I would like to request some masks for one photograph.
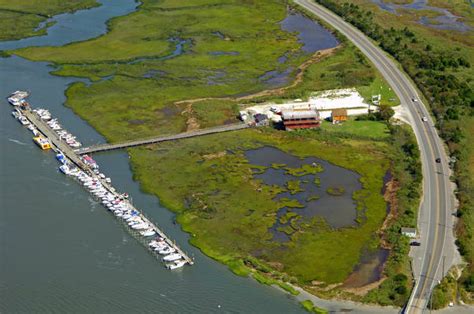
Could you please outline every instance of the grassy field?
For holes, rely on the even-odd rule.
[[[340,134],[341,135],[345,135],[349,137],[354,136],[361,137],[369,139],[387,139],[390,135],[389,131],[386,125],[378,121],[357,121],[354,119],[350,119],[342,124],[333,124],[327,121],[323,121],[321,125],[321,129],[327,132]]]
[[[46,28],[35,30],[41,22],[45,21],[51,16],[66,12],[71,12],[82,9],[90,8],[99,5],[95,0],[36,0],[20,1],[0,0],[0,28],[2,31],[0,34],[0,41],[11,40],[34,36],[42,35],[46,33]]]

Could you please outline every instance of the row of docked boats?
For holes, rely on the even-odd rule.
[[[62,127],[57,118],[53,118],[50,112],[46,109],[38,108],[33,110],[38,116],[41,119],[55,132],[57,133],[58,137],[72,148],[80,148],[83,144],[77,140],[76,137]]]
[[[51,144],[47,138],[43,137],[39,131],[21,112],[22,111],[17,108],[15,108],[12,112],[13,117],[18,120],[21,124],[29,129],[33,134],[34,135],[33,140],[41,149],[46,150],[50,149],[51,148]]]
[[[57,151],[56,158],[61,164],[59,170],[63,173],[76,179],[106,208],[132,230],[137,233],[142,237],[146,239],[155,238],[148,243],[150,248],[155,254],[163,255],[162,259],[168,269],[175,269],[180,268],[187,263],[183,256],[179,254],[174,246],[163,238],[157,235],[157,228],[146,218],[129,203],[127,194],[120,194],[108,185],[112,181],[102,173],[93,174],[88,174],[73,165],[61,151]]]
[[[30,105],[23,100],[28,97],[29,93],[20,91],[16,91],[7,98],[9,102],[16,107],[12,114],[20,123],[28,128],[35,136],[33,139],[37,145],[44,149],[48,149],[53,148],[56,153],[56,158],[61,164],[58,170],[68,176],[72,177],[81,183],[93,196],[97,200],[124,224],[137,235],[147,242],[148,246],[155,255],[160,256],[168,269],[179,269],[187,263],[193,264],[191,260],[186,256],[151,222],[132,205],[128,200],[128,193],[119,194],[111,185],[111,179],[99,172],[99,167],[96,161],[89,156],[85,155],[81,156],[81,160],[89,167],[83,169],[78,167],[62,152],[52,146],[48,139],[41,134],[32,122],[22,114],[22,110],[30,110]],[[59,138],[73,147],[67,140],[76,138],[63,129],[56,119],[52,119],[52,117],[48,110],[39,108],[33,111],[58,134]]]

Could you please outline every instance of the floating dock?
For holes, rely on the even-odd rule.
[[[28,106],[27,106],[20,109],[21,114],[28,119],[29,122],[46,138],[50,141],[53,150],[57,151],[61,151],[68,160],[89,176],[100,183],[107,191],[117,197],[121,196],[112,185],[95,173],[91,167],[83,161],[78,153],[60,138],[56,132]],[[177,253],[181,255],[183,260],[189,265],[193,265],[194,261],[183,251],[161,230],[152,222],[147,218],[143,212],[136,208],[130,202],[125,201],[130,209],[139,213],[138,215],[156,234],[163,239],[169,247],[174,249]],[[150,248],[148,245],[151,239],[143,237],[138,233],[140,232],[128,228],[134,236],[139,237],[144,244],[146,243],[148,248]],[[160,256],[153,250],[151,250],[155,256]]]

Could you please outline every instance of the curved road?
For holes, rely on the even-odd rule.
[[[311,0],[294,0],[295,3],[310,11],[339,31],[355,44],[377,68],[397,95],[408,114],[420,148],[421,154],[423,177],[423,194],[418,223],[421,239],[421,246],[416,248],[414,261],[415,285],[405,312],[410,313],[419,313],[426,309],[433,286],[445,275],[441,273],[447,270],[450,264],[443,265],[446,255],[450,258],[455,255],[452,244],[446,245],[446,237],[450,237],[453,205],[453,191],[449,179],[448,161],[442,142],[437,133],[429,113],[417,95],[417,90],[414,84],[404,72],[400,70],[392,59],[366,36],[354,27],[335,14]],[[435,158],[441,158],[441,163],[436,163]],[[424,116],[428,118],[427,122],[421,121]]]

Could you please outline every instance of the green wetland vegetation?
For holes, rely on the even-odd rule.
[[[400,226],[415,226],[420,177],[417,149],[408,129],[390,126],[378,116],[337,126],[324,122],[321,130],[287,133],[270,129],[253,129],[129,149],[134,174],[144,190],[159,197],[162,203],[177,214],[177,220],[191,236],[191,242],[208,255],[225,264],[238,275],[251,275],[261,283],[276,284],[291,293],[296,294],[290,283],[299,285],[316,294],[327,296],[341,295],[362,301],[401,305],[407,299],[409,286],[408,241],[399,235]],[[111,142],[182,132],[193,127],[207,127],[236,121],[241,102],[230,97],[251,94],[269,88],[258,78],[271,70],[295,69],[312,56],[302,52],[296,33],[284,32],[279,24],[288,14],[286,1],[193,0],[185,2],[144,0],[136,12],[110,20],[108,34],[90,40],[58,47],[33,47],[8,52],[33,60],[49,61],[57,66],[54,74],[87,78],[91,82],[71,84],[66,93],[68,106],[87,121]],[[275,199],[276,195],[285,191],[295,195],[303,191],[307,175],[314,175],[313,184],[320,187],[326,183],[317,176],[323,170],[320,165],[292,168],[282,164],[275,164],[268,168],[282,169],[296,178],[286,186],[267,185],[254,178],[258,166],[249,164],[244,151],[269,145],[297,157],[317,157],[359,174],[362,188],[351,195],[334,187],[335,197],[351,197],[355,204],[356,218],[351,226],[333,228],[321,217],[304,217],[295,213],[304,204],[291,198]],[[247,103],[305,97],[317,90],[356,87],[366,99],[382,90],[382,103],[395,106],[399,102],[381,77],[361,53],[340,37],[341,46],[332,53],[307,67],[300,82],[279,94],[251,98]],[[387,278],[380,287],[361,297],[327,285],[343,283],[359,262],[364,251],[377,249],[382,242],[393,249],[382,275]],[[388,170],[392,172],[397,188],[393,191],[399,199],[398,217],[380,231],[387,212],[387,204],[381,192],[384,185],[384,177]],[[279,229],[291,238],[286,242],[274,241],[270,229],[277,222],[285,225]],[[309,193],[304,202],[317,202],[327,195]],[[278,218],[277,211],[283,207],[295,209]],[[207,98],[190,103],[176,103],[197,98]],[[294,70],[289,73],[289,83],[297,76]],[[283,55],[288,57],[284,63],[278,61]],[[403,278],[395,277],[399,273],[407,274]]]
[[[370,146],[366,141],[319,141],[317,132],[302,135],[268,130],[248,130],[193,139],[144,148],[130,149],[131,158],[136,179],[140,181],[145,191],[159,195],[162,203],[179,214],[177,219],[184,229],[192,234],[192,243],[214,258],[228,264],[237,273],[244,271],[243,259],[253,255],[289,275],[289,279],[300,284],[307,284],[314,280],[335,283],[343,281],[357,264],[362,248],[369,243],[376,246],[378,239],[375,235],[386,215],[386,206],[382,195],[383,177],[389,166],[384,154],[390,148],[384,143],[376,143],[363,154],[358,151],[361,147]],[[316,156],[355,171],[362,175],[363,190],[358,191],[358,202],[366,207],[365,222],[356,227],[341,228],[336,230],[320,219],[305,219],[298,224],[296,232],[292,232],[291,241],[283,243],[273,241],[269,229],[276,221],[276,213],[283,205],[273,199],[281,190],[253,178],[252,167],[244,156],[244,151],[263,146],[273,146],[299,157]],[[292,181],[286,188],[292,195],[301,189],[297,181]],[[285,215],[282,220],[294,219],[296,215]],[[350,242],[350,247],[342,244]]]
[[[94,0],[27,0],[16,1],[6,0],[0,0],[0,28],[2,31],[0,34],[0,41],[13,40],[33,36],[44,35],[48,26],[52,24],[48,24],[44,27],[37,29],[41,23],[54,15],[66,12],[71,12],[82,9],[94,7],[99,4]]]

